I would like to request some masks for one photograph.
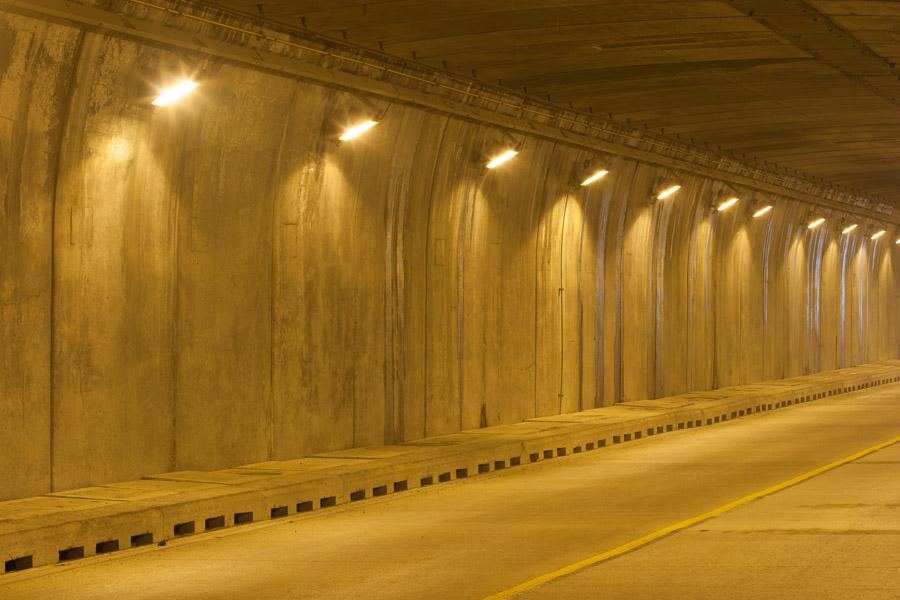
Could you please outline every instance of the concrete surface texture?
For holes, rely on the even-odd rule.
[[[604,161],[611,175],[588,189],[573,183],[598,157],[583,149],[535,137],[511,136],[496,127],[301,81],[213,57],[0,8],[0,232],[0,332],[0,434],[7,449],[0,458],[0,498],[13,498],[180,469],[212,469],[359,446],[384,444],[646,398],[797,375],[894,357],[898,354],[897,271],[893,239],[840,235],[841,213],[827,210],[828,224],[810,231],[805,224],[822,209],[714,180],[613,156]],[[149,105],[156,85],[187,74],[202,84],[195,95],[165,110]],[[382,122],[364,137],[343,144],[334,141],[342,126],[375,112]],[[514,142],[522,154],[501,169],[485,171],[485,159]],[[649,201],[658,185],[674,180],[684,189],[665,203]],[[743,200],[733,211],[713,213],[711,204],[736,192]],[[776,207],[765,218],[751,219],[748,211],[763,202]]]
[[[0,577],[0,597],[25,600],[63,595],[74,600],[116,597],[144,599],[165,598],[482,598],[811,470],[891,438],[898,434],[900,384],[892,384],[705,428],[695,429],[472,479],[269,524],[260,524],[157,547]],[[893,446],[613,560],[550,582],[522,597],[559,598],[609,597],[714,598],[896,598],[899,581],[894,558],[898,551],[897,445]]]
[[[626,403],[574,413],[533,418],[520,423],[487,427],[400,444],[333,451],[298,459],[264,461],[220,470],[185,470],[149,475],[138,480],[110,483],[0,502],[0,558],[6,574],[146,545],[163,544],[192,535],[320,510],[333,510],[336,506],[448,483],[580,453],[595,452],[650,437],[719,424],[832,397],[900,382],[900,360],[775,381]]]
[[[291,28],[301,28],[428,66],[508,88],[530,98],[548,99],[555,103],[717,149],[730,156],[796,170],[897,202],[900,176],[887,166],[900,158],[894,139],[900,87],[896,72],[900,46],[893,32],[900,30],[900,8],[896,3],[861,0],[665,0],[541,0],[494,2],[469,0],[297,1],[209,0],[208,4],[238,9],[258,23],[261,18]]]

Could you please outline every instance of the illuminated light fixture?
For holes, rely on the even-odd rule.
[[[497,156],[487,163],[486,168],[489,169],[493,169],[505,163],[517,155],[519,152],[515,150],[510,149]]]
[[[166,88],[161,91],[157,98],[152,101],[153,105],[162,107],[176,103],[185,97],[197,88],[199,84],[190,80],[183,80],[177,84]]]
[[[808,224],[808,229],[814,229],[821,225],[821,224],[825,222],[826,219],[823,217],[817,219]]]
[[[895,244],[900,245],[900,238],[898,238],[895,243]]]
[[[608,174],[608,170],[602,169],[597,171],[585,180],[580,184],[582,187],[590,185],[606,176]]]
[[[668,187],[662,190],[656,197],[657,200],[664,200],[668,198],[680,190],[681,186],[677,184]]]
[[[733,197],[719,204],[717,208],[717,211],[721,212],[726,210],[737,203],[740,199],[737,197]]]
[[[348,141],[360,136],[374,127],[379,122],[372,120],[366,120],[347,129],[339,138],[342,141]]]
[[[842,230],[842,234],[846,234],[851,232],[857,228],[858,226],[859,225],[854,223],[846,227]]]
[[[886,233],[886,230],[879,230],[878,232],[874,233],[871,237],[871,239],[876,240]]]
[[[763,207],[758,210],[753,214],[753,218],[758,218],[766,214],[770,211],[772,210],[773,206],[772,205],[768,205]]]

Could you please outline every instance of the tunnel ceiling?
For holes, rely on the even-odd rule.
[[[787,0],[740,1],[520,0],[382,0],[304,0],[288,2],[225,0],[215,4],[316,33],[503,86],[536,97],[665,134],[748,160],[764,161],[899,205],[900,175],[894,164],[900,157],[900,51],[900,3],[887,1]]]

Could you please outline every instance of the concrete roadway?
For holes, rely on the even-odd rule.
[[[327,510],[283,521],[261,523],[169,543],[168,547],[137,550],[0,577],[0,598],[21,600],[63,597],[68,599],[391,598],[482,598],[806,472],[900,434],[900,383],[694,430],[690,430],[502,472]],[[522,598],[731,598],[900,599],[900,445],[895,445],[609,561],[524,593]]]

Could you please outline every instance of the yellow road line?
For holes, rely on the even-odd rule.
[[[677,522],[619,546],[568,565],[488,596],[483,600],[504,600],[564,577],[632,551],[679,531],[693,526],[761,498],[778,492],[892,445],[900,441],[900,435],[890,439],[762,490],[755,492],[696,516]]]

